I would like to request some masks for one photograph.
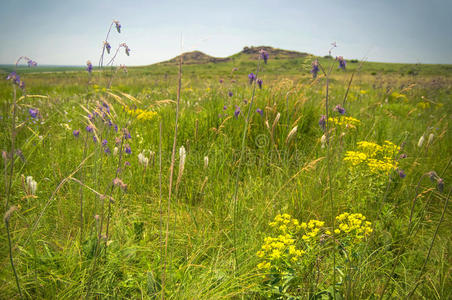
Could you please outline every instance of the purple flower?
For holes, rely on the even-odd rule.
[[[104,151],[106,154],[110,154],[111,152],[109,147],[105,147]]]
[[[406,175],[403,170],[399,169],[397,171],[399,175],[399,177],[403,179],[404,177],[405,179]]]
[[[233,92],[231,91],[229,91],[228,94],[229,97],[232,97],[233,96]]]
[[[111,46],[106,40],[104,43],[104,44],[108,54],[110,54]]]
[[[255,73],[250,73],[248,76],[250,84],[252,84],[252,83],[256,78],[257,77],[253,74]]]
[[[131,51],[129,47],[126,45],[125,48],[125,52],[127,56],[130,56],[130,51]]]
[[[86,64],[87,64],[87,66],[86,70],[90,73],[92,72],[93,67],[91,61],[88,60]]]
[[[222,79],[220,79],[219,82],[221,84],[225,81]]]
[[[118,131],[118,127],[115,123],[114,125],[114,128],[116,132]]]
[[[405,154],[401,154],[400,157],[400,159],[404,159],[408,156]]]
[[[39,112],[39,110],[37,109],[30,108],[29,111],[29,113],[32,118],[36,118]]]
[[[15,74],[17,73],[13,71],[14,72],[12,72],[7,76],[6,80],[12,80],[10,79],[14,80],[17,78],[15,77],[19,75]]]
[[[113,22],[115,25],[118,32],[119,34],[121,31],[121,25],[119,21],[117,20],[113,20]]]
[[[125,160],[124,166],[130,166],[130,162],[126,161]]]
[[[227,106],[225,104],[223,107],[223,110],[227,110]]]
[[[262,116],[263,116],[263,111],[259,108],[257,108],[256,111],[258,113]]]
[[[19,86],[23,91],[25,88],[25,83],[22,81],[19,82]]]
[[[132,153],[131,148],[127,143],[125,146],[125,151],[127,154],[131,154]]]
[[[314,60],[316,61],[312,62],[312,67],[311,72],[313,76],[314,80],[316,78],[319,71],[319,65],[318,60]]]
[[[338,104],[338,106],[337,104],[334,110],[341,114],[341,115],[345,114],[345,110],[342,106]]]
[[[28,67],[36,67],[37,66],[37,62],[34,61],[30,59],[27,61]]]
[[[123,134],[125,139],[130,139],[131,137],[130,133],[127,128],[123,128]]]
[[[260,53],[261,57],[264,61],[265,64],[267,64],[267,59],[268,61],[269,56],[268,52],[262,49],[261,48]]]
[[[93,132],[93,127],[91,125],[87,125],[89,126],[86,126],[86,131],[89,132]]]
[[[326,116],[324,115],[322,115],[318,123],[319,125],[322,129],[323,130],[325,130],[326,124]]]
[[[258,79],[257,82],[258,85],[260,89],[262,89],[262,85],[263,83],[262,79]]]
[[[97,143],[97,139],[95,135],[93,135],[93,142]]]
[[[107,144],[108,142],[105,138],[102,142],[102,146],[104,146],[104,148]]]
[[[437,189],[442,193],[444,189],[444,180],[442,178],[438,178],[437,183]]]
[[[237,119],[240,114],[241,110],[240,112],[240,107],[238,106],[236,106],[236,108],[234,112],[234,117]]]
[[[345,59],[341,56],[337,57],[336,58],[336,59],[339,63],[339,68],[343,69],[344,71],[346,68],[346,63]]]
[[[79,137],[80,131],[78,130],[74,130],[73,133],[74,137]]]

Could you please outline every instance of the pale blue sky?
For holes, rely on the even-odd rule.
[[[126,42],[131,50],[131,56],[127,57],[122,52],[116,62],[128,65],[143,65],[169,59],[181,53],[180,37],[183,36],[183,51],[200,50],[210,55],[220,57],[228,56],[240,51],[245,46],[266,45],[320,55],[327,55],[330,42],[337,41],[338,47],[332,55],[342,55],[349,59],[367,57],[371,61],[429,63],[452,63],[452,0],[344,0],[252,1],[213,1],[111,0],[0,0],[0,21],[1,31],[0,64],[14,63],[18,56],[26,55],[43,64],[83,65],[88,59],[97,65],[107,29],[113,18],[122,23],[122,33],[112,32],[110,41],[114,49],[120,42]]]

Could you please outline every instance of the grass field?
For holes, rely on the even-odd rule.
[[[0,236],[1,244],[0,298],[71,299],[75,298],[266,299],[450,299],[452,295],[451,264],[451,212],[447,205],[450,195],[452,143],[449,125],[452,114],[452,66],[348,62],[346,70],[339,69],[334,59],[318,58],[325,71],[314,80],[310,73],[313,56],[287,57],[271,54],[267,65],[257,55],[240,53],[223,62],[197,64],[187,60],[182,66],[179,105],[178,100],[178,60],[144,67],[130,67],[127,73],[114,69],[96,69],[90,74],[82,68],[17,69],[26,84],[26,93],[7,80],[0,81],[2,166],[2,213],[5,217]],[[263,81],[262,88],[254,81],[250,84],[247,74],[256,72],[259,63],[258,78]],[[12,67],[2,66],[0,75],[6,77]]]

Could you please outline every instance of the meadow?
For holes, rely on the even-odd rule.
[[[284,52],[268,49],[268,64],[256,47],[255,52],[234,54],[229,61],[197,63],[184,56],[180,73],[178,60],[142,67],[93,69],[91,73],[82,68],[18,68],[17,72],[26,85],[24,90],[6,77],[15,68],[3,65],[0,71],[2,177],[2,208],[0,298],[63,299],[85,298],[146,299],[450,299],[452,295],[451,264],[451,214],[450,207],[452,143],[449,125],[452,114],[452,66],[350,62],[342,69],[334,58],[318,58],[308,54],[292,57]],[[310,72],[316,58],[321,66],[315,79]]]

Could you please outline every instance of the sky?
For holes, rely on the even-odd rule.
[[[28,56],[42,65],[84,65],[88,59],[97,65],[108,29],[113,19],[119,20],[122,26],[120,34],[115,31],[110,32],[109,42],[114,50],[124,41],[132,51],[128,58],[122,50],[117,57],[116,64],[137,65],[146,65],[170,59],[182,52],[197,50],[216,57],[227,57],[240,51],[246,46],[268,46],[325,56],[333,41],[339,46],[331,54],[351,59],[366,58],[370,61],[416,63],[452,63],[452,0],[299,0],[295,1],[277,0],[240,0],[206,1],[138,0],[0,0],[0,64],[13,64],[20,55]]]

